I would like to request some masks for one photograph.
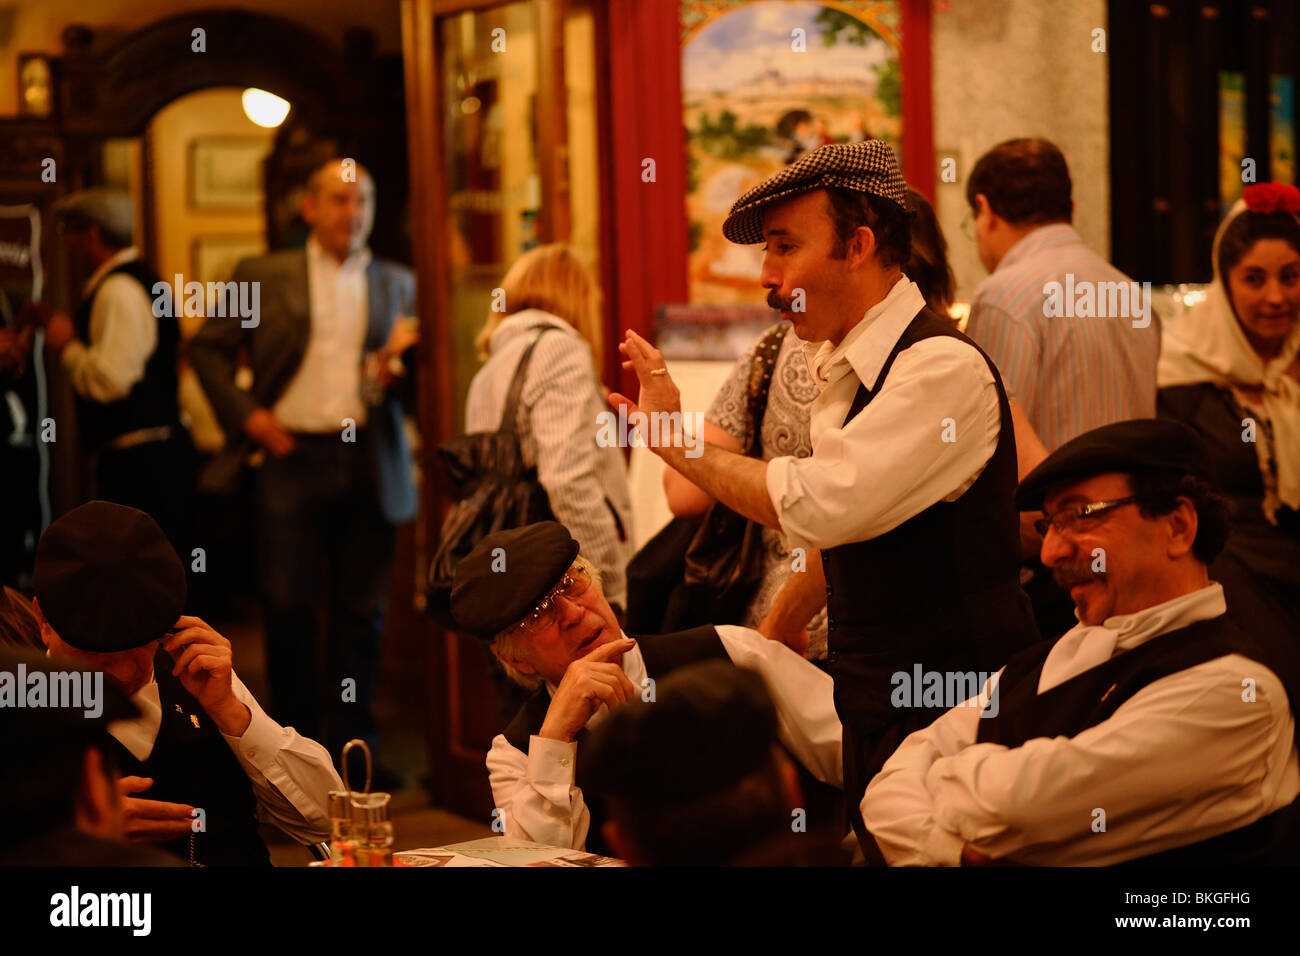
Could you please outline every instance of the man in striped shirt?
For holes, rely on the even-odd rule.
[[[1113,422],[1155,416],[1156,368],[1160,344],[1159,318],[1150,310],[1149,286],[1139,286],[1087,247],[1071,225],[1073,207],[1069,170],[1058,147],[1043,139],[1015,139],[1000,144],[979,159],[967,182],[967,193],[981,261],[990,274],[974,291],[966,333],[994,360],[1009,391],[1013,393],[1049,453],[1082,432]]]
[[[1121,420],[1154,417],[1160,336],[1159,319],[1151,309],[1149,284],[1138,285],[1087,247],[1072,226],[1072,186],[1065,158],[1057,147],[1045,139],[1015,139],[999,144],[979,159],[967,180],[967,192],[980,259],[990,274],[974,291],[966,332],[995,362],[1008,392],[1020,406],[1048,454],[1083,432]],[[1036,513],[1022,515],[1022,585],[1031,598],[1039,631],[1052,639],[1075,624],[1072,603],[1037,557],[1041,540],[1031,526]],[[1021,461],[1018,470],[1022,476],[1039,461]]]

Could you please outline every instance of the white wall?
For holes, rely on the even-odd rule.
[[[959,299],[966,300],[985,275],[973,244],[960,230],[966,210],[965,177],[981,154],[1001,141],[1020,136],[1042,136],[1052,141],[1063,151],[1070,168],[1075,206],[1074,225],[1086,243],[1105,257],[1110,255],[1108,54],[1092,52],[1092,30],[1108,26],[1106,0],[954,0],[932,13],[933,105],[935,158],[950,154],[957,156],[957,183],[936,182],[936,210],[950,247],[950,259],[957,277]]]

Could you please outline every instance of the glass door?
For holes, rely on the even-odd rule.
[[[484,10],[460,12],[440,19],[438,60],[442,93],[443,183],[447,213],[445,269],[449,291],[448,314],[454,360],[454,421],[458,429],[463,424],[465,394],[480,363],[472,342],[490,312],[494,290],[515,258],[540,243],[539,220],[542,193],[538,157],[538,50],[535,8],[529,0],[519,0]]]

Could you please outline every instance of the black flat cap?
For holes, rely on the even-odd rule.
[[[717,659],[681,668],[658,682],[653,702],[638,697],[615,710],[594,730],[579,759],[583,762],[584,788],[642,808],[682,803],[722,790],[769,764],[777,737],[777,718],[766,686],[758,673]]]
[[[856,143],[824,145],[805,154],[741,196],[733,205],[723,225],[724,236],[733,243],[748,244],[763,242],[762,219],[765,208],[775,202],[818,189],[835,188],[865,193],[892,201],[905,211],[907,187],[892,149],[883,141],[874,139]]]
[[[35,593],[42,613],[63,641],[77,649],[100,653],[132,649],[162,638],[174,625],[184,608],[187,594],[185,572],[181,560],[156,522],[143,511],[104,501],[91,501],[63,515],[46,529],[38,544],[35,562]]]
[[[1136,419],[1106,425],[1077,436],[1052,453],[1025,477],[1017,489],[1016,503],[1020,511],[1040,510],[1047,496],[1055,486],[1113,472],[1130,474],[1162,472],[1207,477],[1208,454],[1198,433],[1183,423],[1162,419]]]
[[[450,610],[458,629],[489,641],[531,612],[568,571],[579,552],[579,546],[564,526],[554,521],[546,521],[492,533],[483,538],[457,566],[451,591]]]

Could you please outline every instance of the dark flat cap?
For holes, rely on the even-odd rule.
[[[615,710],[594,730],[581,755],[585,789],[618,799],[632,806],[649,807],[683,803],[723,790],[767,765],[772,760],[772,748],[777,740],[777,718],[766,686],[758,673],[718,659],[681,668],[658,682],[653,702],[638,697]]]
[[[132,649],[162,638],[174,625],[184,608],[187,592],[185,572],[181,560],[157,523],[144,511],[104,501],[91,501],[63,515],[45,530],[38,545],[35,562],[35,593],[42,613],[63,641],[80,650],[102,653]]]
[[[129,243],[133,235],[134,206],[129,191],[114,187],[95,187],[68,194],[52,205],[52,212],[55,219],[75,218],[96,224],[113,238]]]
[[[835,188],[865,193],[892,201],[903,209],[907,209],[906,186],[892,149],[883,141],[874,139],[856,143],[824,145],[807,153],[744,194],[734,203],[723,225],[724,236],[736,244],[751,244],[763,241],[762,218],[765,208],[775,202],[818,189]]]
[[[571,567],[580,547],[564,526],[554,521],[545,521],[486,535],[457,566],[451,591],[450,610],[458,629],[488,641],[530,613]]]
[[[1052,453],[1026,476],[1017,489],[1016,502],[1019,509],[1025,511],[1041,509],[1045,499],[1055,486],[1113,472],[1130,474],[1162,472],[1207,477],[1208,454],[1198,433],[1183,423],[1162,419],[1136,419],[1106,425],[1077,436]]]

